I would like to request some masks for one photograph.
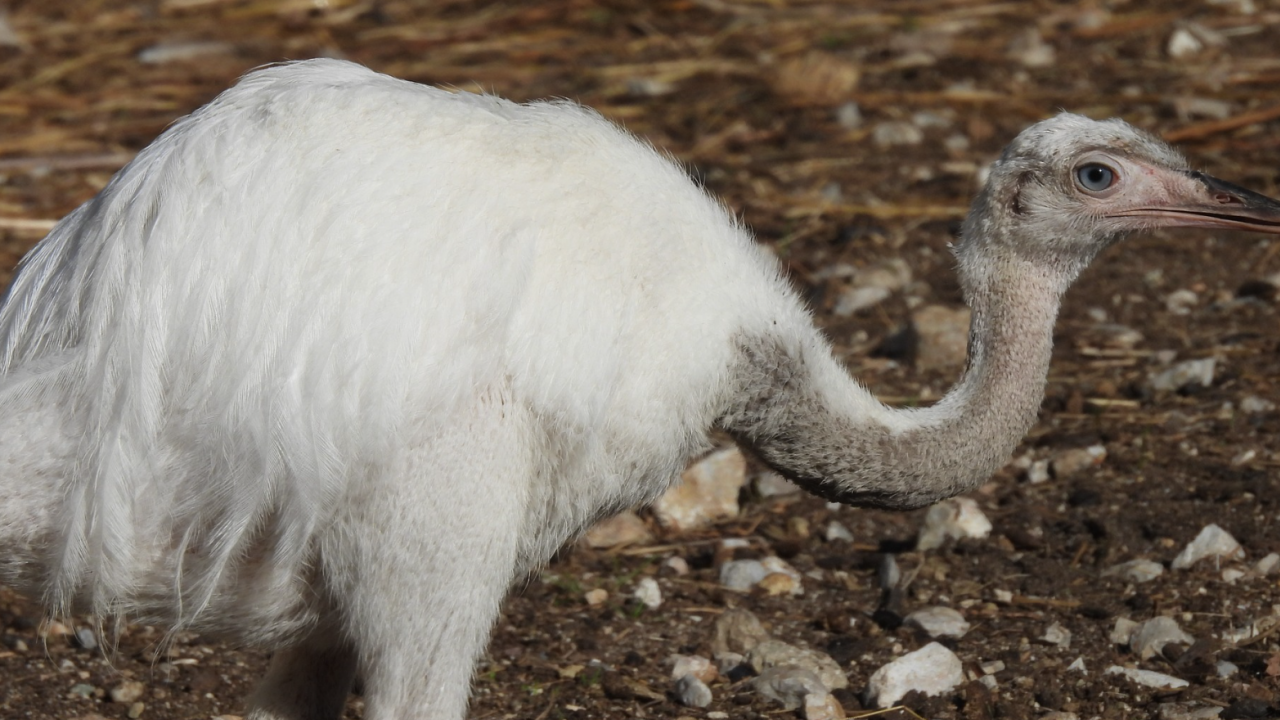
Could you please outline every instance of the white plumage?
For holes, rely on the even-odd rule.
[[[224,634],[279,650],[249,713],[256,720],[335,717],[357,670],[365,676],[369,718],[462,718],[470,674],[507,587],[595,519],[655,499],[719,424],[815,491],[852,502],[911,507],[963,490],[1002,463],[1038,408],[1058,296],[1089,257],[1130,225],[1050,215],[1084,211],[1048,202],[1026,205],[1030,225],[1053,236],[1024,258],[1001,244],[967,243],[958,250],[976,314],[975,331],[1011,341],[975,363],[957,392],[933,410],[886,409],[845,373],[772,262],[727,212],[658,152],[570,102],[517,104],[402,82],[341,61],[317,60],[259,70],[161,135],[96,197],[63,220],[23,263],[0,312],[0,579],[44,598],[55,612],[87,611]],[[1026,137],[1026,153],[1049,158],[1041,142],[1093,131],[1112,141],[1136,130],[1066,117]],[[966,234],[1004,238],[1016,219],[972,218]],[[1023,170],[1017,153],[998,165],[984,207],[998,208],[999,179]],[[1154,145],[1132,151],[1181,178],[1180,159]],[[1068,192],[1045,180],[1041,195]]]

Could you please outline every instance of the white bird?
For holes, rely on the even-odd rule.
[[[821,496],[860,505],[909,509],[964,491],[1000,467],[1038,414],[1060,297],[1088,261],[1125,232],[1161,226],[1233,227],[1280,234],[1280,203],[1194,172],[1169,147],[1123,123],[1062,114],[1023,131],[994,166],[954,251],[973,316],[968,367],[954,389],[932,408],[887,408],[848,375],[777,268],[735,219],[663,156],[590,111],[564,101],[526,104],[415,85],[331,59],[262,68],[165,132],[92,199],[63,220],[23,261],[0,312],[0,582],[43,599],[52,613],[87,612],[210,633],[276,650],[268,673],[249,702],[253,720],[337,718],[356,674],[363,676],[367,718],[457,720],[465,716],[470,675],[508,588],[595,520],[657,498],[721,427],[777,469]]]

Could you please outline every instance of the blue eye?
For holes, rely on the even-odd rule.
[[[1116,177],[1116,172],[1110,167],[1097,163],[1088,163],[1076,169],[1076,180],[1083,189],[1092,192],[1098,192],[1106,190],[1114,184]]]

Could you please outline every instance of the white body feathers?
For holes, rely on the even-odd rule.
[[[450,606],[475,606],[487,614],[443,661],[470,667],[509,581],[538,564],[594,519],[656,498],[701,447],[723,404],[738,334],[789,334],[830,360],[801,306],[748,235],[670,161],[589,111],[568,103],[520,104],[397,81],[348,63],[320,60],[261,69],[164,133],[92,200],[64,219],[24,262],[0,313],[0,460],[10,470],[0,486],[0,540],[13,550],[0,558],[0,580],[44,595],[56,610],[84,609],[215,631],[274,646],[309,639],[327,622],[364,645],[362,623],[392,625],[391,608],[421,607],[430,633],[448,621]],[[360,589],[391,570],[422,576],[403,587],[381,587],[387,601],[359,600]],[[863,392],[845,400],[874,415],[880,408]]]

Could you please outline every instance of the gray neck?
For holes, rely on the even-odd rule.
[[[1070,280],[1024,260],[1007,258],[987,264],[962,264],[972,315],[969,362],[961,379],[937,405],[923,409],[890,409],[878,403],[837,365],[825,343],[774,338],[745,338],[740,342],[741,360],[733,374],[736,391],[720,425],[771,467],[825,499],[857,505],[904,509],[923,506],[969,490],[1003,466],[1027,430],[1034,424],[1042,399],[1052,348],[1052,333],[1061,295]]]

